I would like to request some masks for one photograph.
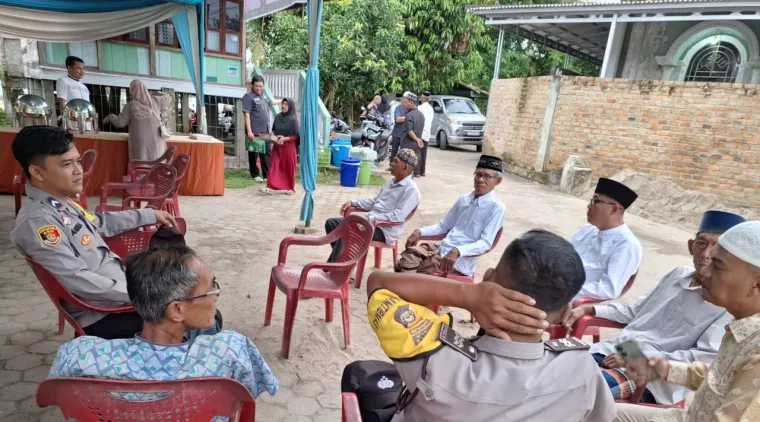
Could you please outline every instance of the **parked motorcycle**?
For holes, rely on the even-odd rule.
[[[222,135],[223,139],[228,139],[234,136],[235,127],[234,124],[234,114],[232,105],[225,105],[222,112],[219,114],[218,119],[220,127],[222,130]]]
[[[352,146],[362,146],[371,148],[377,152],[377,162],[379,163],[385,160],[390,155],[391,127],[385,119],[372,110],[366,113],[361,119],[362,123],[360,128],[351,132],[351,138]],[[362,111],[366,111],[365,107],[362,107]]]
[[[348,124],[347,124],[338,116],[333,112],[331,115],[331,133],[342,134],[347,135],[351,135],[351,130]]]

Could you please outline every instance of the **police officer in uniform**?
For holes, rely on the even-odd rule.
[[[125,274],[121,259],[109,250],[101,235],[109,237],[141,226],[157,224],[168,226],[176,226],[173,217],[164,211],[145,209],[105,213],[90,213],[69,198],[82,192],[83,173],[78,152],[71,133],[53,126],[30,126],[19,131],[12,145],[13,155],[25,172],[30,183],[25,187],[28,197],[17,216],[15,229],[11,232],[11,241],[22,254],[31,258],[55,276],[71,293],[94,306],[116,306],[129,303]],[[71,308],[70,312],[87,334],[109,339],[131,337],[142,330],[142,320],[136,313],[104,314]]]
[[[368,280],[368,319],[384,351],[393,361],[407,387],[399,399],[393,422],[465,421],[470,422],[521,421],[571,422],[575,421],[608,422],[615,418],[614,401],[585,343],[573,338],[542,342],[541,318],[556,323],[586,280],[582,260],[569,242],[554,234],[540,230],[533,230],[516,239],[508,246],[496,268],[489,269],[480,284],[464,284],[419,274],[374,272]],[[451,314],[439,316],[426,307],[418,304],[453,306],[468,309],[482,326],[479,337],[467,341],[453,330]]]

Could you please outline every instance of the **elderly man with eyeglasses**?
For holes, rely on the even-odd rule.
[[[142,332],[129,339],[108,340],[90,336],[79,337],[60,346],[48,377],[83,377],[141,381],[146,380],[165,381],[189,378],[222,377],[235,379],[247,387],[255,397],[266,391],[273,395],[277,392],[279,385],[272,372],[255,345],[244,335],[230,331],[219,331],[215,318],[217,301],[221,290],[211,269],[193,250],[181,244],[151,248],[128,258],[126,269],[127,287],[130,300],[144,323]]]
[[[486,155],[481,155],[474,174],[474,192],[462,195],[438,224],[415,230],[406,242],[406,249],[395,266],[396,272],[416,272],[426,274],[456,273],[467,276],[472,275],[475,271],[478,256],[490,250],[497,234],[502,227],[505,219],[506,208],[502,201],[496,197],[494,190],[502,181],[502,162],[500,158]],[[418,245],[422,236],[444,235],[446,235],[440,244],[423,243]]]
[[[599,300],[607,300],[619,297],[629,278],[637,273],[643,254],[642,245],[624,221],[625,212],[638,197],[635,192],[623,184],[612,179],[600,178],[587,210],[587,224],[574,235],[571,242],[583,260],[586,273],[586,282],[576,298],[591,298]]]

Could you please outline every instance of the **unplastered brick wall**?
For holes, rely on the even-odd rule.
[[[538,142],[547,102],[548,92],[552,79],[551,77],[536,77],[538,78],[508,79],[501,79],[492,82],[487,123],[485,153],[495,152],[511,164],[525,168],[533,168],[538,150]]]
[[[626,168],[673,181],[685,189],[711,193],[728,202],[760,207],[760,86],[756,85],[590,78],[586,77],[563,77],[553,120],[548,159],[544,172],[558,172],[569,154],[577,154],[585,157],[596,177],[610,176]],[[546,97],[550,79],[541,77],[526,85],[542,90],[541,94],[528,93],[527,98]],[[514,146],[508,148],[509,138],[493,144],[496,153],[508,156],[515,153]],[[530,128],[533,134],[514,129],[524,139],[538,139],[541,125],[546,123],[542,121]],[[516,165],[532,168],[536,159],[527,157],[514,161]],[[507,116],[494,116],[489,112],[489,133],[491,121],[513,121]],[[532,109],[529,113],[543,120],[544,112]],[[525,142],[519,139],[514,142],[529,155]]]

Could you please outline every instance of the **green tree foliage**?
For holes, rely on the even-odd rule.
[[[372,0],[336,0],[325,2],[321,34],[319,67],[320,71],[321,96],[329,109],[349,116],[382,89],[396,93],[406,90],[448,93],[459,80],[488,89],[492,78],[496,54],[498,31],[495,27],[486,26],[481,18],[467,12],[466,6],[475,3],[492,5],[518,3],[512,0]],[[308,63],[308,34],[305,14],[302,9],[283,12],[248,23],[247,41],[255,64],[265,68],[304,69]],[[594,66],[531,42],[508,34],[505,38],[499,78],[527,77],[548,74],[553,67],[567,65],[571,70],[583,74],[593,74],[599,70]],[[519,3],[555,3],[560,0],[533,0]]]

